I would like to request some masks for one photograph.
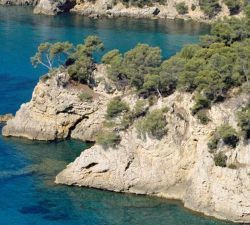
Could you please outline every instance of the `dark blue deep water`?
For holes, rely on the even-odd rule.
[[[90,146],[78,141],[66,141],[49,143],[41,142],[32,142],[24,139],[6,138],[0,136],[0,225],[222,225],[226,223],[201,216],[182,208],[179,203],[150,197],[120,194],[92,189],[62,186],[53,184],[55,175],[79,155],[81,151]],[[209,27],[196,23],[177,21],[153,21],[126,19],[102,20],[92,20],[78,16],[68,15],[56,17],[33,16],[30,9],[14,8],[0,8],[0,114],[11,112],[13,113],[19,108],[20,104],[29,100],[33,89],[40,75],[44,72],[40,69],[34,70],[30,64],[30,56],[34,54],[37,46],[40,42],[69,40],[75,43],[81,42],[83,38],[90,34],[99,35],[104,42],[107,50],[118,48],[122,51],[130,49],[138,42],[145,42],[162,48],[164,57],[168,57],[176,53],[184,44],[197,42],[199,35],[208,32]]]

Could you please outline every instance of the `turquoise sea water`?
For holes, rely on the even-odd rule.
[[[167,201],[163,199],[141,196],[114,193],[92,189],[62,186],[53,184],[55,175],[79,155],[81,151],[90,146],[78,141],[65,141],[48,143],[44,142],[34,142],[22,139],[0,137],[0,225],[222,225],[227,223],[198,215],[182,208],[179,203]],[[14,113],[18,109],[20,104],[29,100],[33,89],[39,77],[44,71],[40,69],[34,71],[29,62],[29,58],[35,51],[37,45],[44,41],[57,41],[68,40],[77,43],[90,34],[95,34],[101,36],[108,50],[118,48],[122,51],[130,49],[138,42],[145,42],[162,48],[164,57],[168,57],[176,53],[184,44],[197,42],[199,34],[208,32],[208,26],[180,21],[152,21],[127,19],[101,20],[92,20],[82,17],[69,15],[62,17],[33,16],[30,9],[14,8],[0,8],[0,114],[10,112]]]

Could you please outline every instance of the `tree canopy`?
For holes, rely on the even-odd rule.
[[[31,59],[32,65],[35,67],[41,65],[47,68],[50,72],[57,67],[62,67],[66,69],[71,77],[75,80],[85,83],[90,84],[92,81],[92,73],[95,68],[95,65],[93,56],[95,52],[99,51],[104,49],[104,46],[102,42],[99,37],[95,36],[88,36],[84,41],[84,43],[75,46],[71,43],[67,42],[47,43],[43,43],[39,45],[37,52]]]

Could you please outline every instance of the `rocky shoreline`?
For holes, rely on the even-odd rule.
[[[56,177],[56,183],[97,188],[120,192],[151,195],[173,199],[181,200],[187,208],[221,219],[228,220],[240,223],[250,221],[250,175],[250,144],[241,142],[235,149],[222,145],[219,149],[227,154],[227,165],[235,164],[238,168],[219,167],[214,164],[213,156],[209,151],[207,144],[213,130],[218,126],[224,123],[229,123],[233,126],[237,126],[235,111],[241,106],[250,102],[250,94],[244,94],[232,98],[223,103],[214,105],[208,112],[212,122],[207,125],[202,125],[190,114],[190,106],[194,104],[192,94],[176,93],[160,100],[154,105],[149,110],[165,107],[169,109],[166,113],[168,134],[161,140],[149,138],[143,140],[138,137],[134,124],[128,130],[120,132],[121,142],[117,147],[106,149],[97,144],[81,153],[81,155]],[[102,65],[98,65],[94,75],[95,79],[100,81],[93,90],[89,89],[84,85],[78,84],[71,81],[66,73],[60,73],[52,77],[43,77],[34,90],[32,99],[29,103],[23,104],[14,119],[8,121],[2,132],[4,136],[14,136],[40,140],[52,140],[68,138],[74,138],[84,140],[94,141],[97,133],[102,130],[108,101],[116,96],[122,96],[123,100],[133,106],[137,98],[134,94],[125,94],[115,90],[107,92],[105,87],[106,67]],[[78,95],[81,91],[88,92],[93,96],[92,102],[80,100]]]
[[[230,16],[230,12],[227,6],[220,0],[221,7],[221,11],[214,17],[210,18],[204,14],[196,0],[186,0],[182,1],[176,0],[169,0],[167,5],[162,5],[158,3],[155,3],[151,6],[146,6],[140,7],[130,6],[128,7],[121,3],[117,3],[113,0],[97,0],[93,2],[74,0],[53,1],[51,0],[0,0],[0,5],[18,5],[25,6],[27,5],[34,6],[34,13],[37,14],[56,15],[65,12],[69,12],[94,18],[107,17],[111,18],[116,17],[146,18],[149,19],[177,19],[192,20],[200,22],[210,23],[221,18]],[[180,2],[185,2],[188,8],[188,12],[184,14],[177,13],[176,5]],[[242,17],[244,13],[240,12],[240,13],[234,16],[238,17]],[[196,8],[192,10],[193,6]]]
[[[3,128],[2,132],[4,136],[12,136],[23,137],[34,140],[44,140],[48,141],[60,139],[73,138],[88,141],[93,141],[97,130],[101,129],[102,122],[104,115],[100,115],[100,111],[103,111],[106,107],[107,102],[111,97],[104,94],[100,91],[95,93],[87,86],[69,82],[69,76],[59,73],[56,77],[50,78],[44,76],[34,90],[32,99],[29,103],[23,104],[13,120],[8,121],[7,126]],[[94,101],[90,103],[79,100],[78,96],[82,91],[86,92],[87,91],[94,96]],[[103,72],[102,66],[99,66],[95,76],[98,76],[98,73]]]

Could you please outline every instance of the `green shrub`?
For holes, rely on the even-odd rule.
[[[226,161],[227,163],[227,157],[224,153],[220,152],[215,155],[214,156],[214,161],[216,166],[225,167],[227,166]]]
[[[250,17],[250,0],[245,0],[243,4],[243,8],[244,12],[249,19]]]
[[[207,99],[207,98],[201,95],[198,95],[196,98],[195,105],[192,107],[191,112],[192,110],[192,115],[195,115],[196,114],[201,110],[210,108],[211,104],[211,101]]]
[[[235,148],[239,141],[239,138],[237,133],[235,129],[229,125],[227,124],[220,126],[217,130],[218,136],[222,139],[225,144],[230,146],[234,148]]]
[[[238,125],[241,129],[242,132],[245,139],[250,139],[250,105],[248,105],[248,106],[244,108],[239,112],[237,116],[238,118]]]
[[[113,120],[104,120],[103,122],[103,126],[107,128],[113,128],[117,125],[116,124]]]
[[[129,127],[133,122],[133,115],[130,113],[126,113],[128,114],[124,114],[121,120],[119,126],[118,124],[118,129],[121,130],[125,130],[129,128]]]
[[[150,96],[149,96],[148,100],[149,106],[153,106],[157,101],[157,97],[152,95]]]
[[[236,147],[239,141],[239,138],[237,133],[235,129],[229,125],[227,124],[226,124],[217,128],[212,137],[208,143],[208,148],[210,149],[210,153],[213,153],[217,148],[219,141],[222,140],[224,144],[228,145],[234,148]]]
[[[237,166],[234,164],[230,164],[228,167],[228,168],[233,169],[237,169]]]
[[[239,12],[241,8],[242,4],[241,0],[223,0],[223,1],[227,6],[229,10],[231,15],[233,15],[239,13]]]
[[[182,15],[189,13],[188,12],[188,7],[185,2],[181,2],[177,4],[175,5],[177,6],[175,6],[178,13]]]
[[[99,37],[95,36],[89,36],[84,40],[84,44],[80,44],[75,47],[74,46],[74,51],[69,55],[65,64],[67,66],[67,70],[72,79],[73,79],[79,82],[85,83],[92,86],[93,80],[92,74],[95,68],[95,64],[93,54],[104,49],[104,46],[102,42]]]
[[[194,11],[196,9],[196,5],[192,4],[191,6],[191,10]]]
[[[146,104],[145,100],[138,100],[135,105],[133,112],[133,117],[137,118],[141,116],[144,116],[146,114],[147,110]]]
[[[200,110],[202,111],[197,112],[197,118],[200,122],[201,124],[206,125],[210,122],[210,120],[208,116],[207,117],[207,112],[204,110]]]
[[[118,49],[113,49],[115,50],[112,50],[108,52],[103,56],[101,61],[105,64],[111,64],[114,59],[119,56],[120,56],[120,53]]]
[[[83,92],[79,94],[78,97],[81,101],[90,102],[92,102],[93,98],[93,96],[88,93],[84,92]]]
[[[213,136],[208,143],[209,144],[207,144],[210,151],[208,152],[213,153],[214,153],[217,148],[219,141],[219,139],[217,137]]]
[[[116,117],[120,115],[120,114],[124,112],[128,112],[129,111],[129,107],[126,102],[122,101],[119,97],[117,97],[115,98],[109,102],[107,106],[107,110],[106,117],[109,119],[115,118]]]
[[[205,14],[210,18],[211,18],[215,16],[221,11],[221,7],[218,0],[199,0],[199,4],[202,11],[204,11]]]
[[[114,147],[120,143],[121,139],[119,135],[114,132],[104,132],[102,133],[97,136],[96,143],[103,146],[105,148]]]
[[[169,108],[166,106],[161,109],[163,113],[168,113],[169,112]]]
[[[145,137],[146,133],[147,134],[152,137],[157,139],[161,139],[166,133],[167,131],[166,127],[167,123],[164,115],[162,111],[163,110],[153,110],[153,111],[147,114],[143,119],[138,122],[136,127],[137,129],[137,131],[140,135]]]

